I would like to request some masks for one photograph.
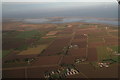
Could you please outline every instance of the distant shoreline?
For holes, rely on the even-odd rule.
[[[3,19],[3,22],[18,22],[27,23],[31,24],[29,23],[34,24],[46,24],[49,23],[47,24],[53,23],[51,24],[57,23],[55,24],[60,23],[68,23],[75,22],[86,23],[90,23],[105,24],[118,26],[118,19],[116,18],[102,18],[88,17],[49,17],[47,18],[33,18],[21,19],[23,18],[19,19]]]

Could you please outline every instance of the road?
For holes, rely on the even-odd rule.
[[[74,38],[76,31],[74,28],[72,35],[72,37],[69,44],[65,53],[66,54],[68,54],[69,47],[72,43],[72,41]],[[60,64],[65,55],[62,55],[61,59],[59,60],[58,64]]]

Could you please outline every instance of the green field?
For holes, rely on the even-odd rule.
[[[11,51],[9,50],[2,50],[2,56],[3,58],[7,56]]]
[[[110,32],[108,33],[114,36],[118,36],[118,32]]]
[[[115,61],[120,63],[120,56],[113,56],[112,59],[115,60]]]
[[[97,47],[98,55],[99,62],[100,61],[108,59],[112,59],[117,62],[120,62],[120,56],[118,56],[112,53],[115,51],[118,51],[118,46],[108,46],[108,47],[112,49],[114,51],[111,52],[107,50],[107,46],[102,46],[101,47]],[[120,50],[119,49],[119,51],[120,51]]]
[[[101,60],[110,58],[110,53],[107,51],[107,47],[105,46],[100,46],[102,47],[97,47],[98,57],[99,60],[101,61]]]
[[[120,46],[110,46],[110,47],[112,50],[117,52],[120,53]]]
[[[35,30],[31,31],[27,31],[19,32],[18,33],[16,37],[17,38],[31,38],[35,36],[35,35],[39,35],[41,34],[37,31],[33,31]]]
[[[3,37],[6,38],[4,37],[10,38],[8,37],[19,38],[25,39],[28,38],[34,38],[44,36],[47,32],[35,30],[31,30],[33,31],[13,31],[3,32]]]

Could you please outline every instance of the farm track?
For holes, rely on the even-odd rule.
[[[76,27],[75,30],[74,28],[71,34],[70,32],[70,37],[68,41],[64,40],[63,43],[64,41],[68,42],[66,47],[65,45],[64,48],[65,46],[65,50],[63,51],[62,49],[60,50],[64,52],[61,56],[60,54],[61,57],[57,60],[52,60],[52,61],[50,60],[55,58],[49,58],[51,59],[46,58],[45,60],[41,60],[36,63],[38,65],[32,65],[30,64],[26,66],[17,67],[13,67],[0,69],[1,70],[3,70],[3,72],[6,71],[9,73],[8,71],[10,70],[10,71],[14,70],[12,71],[16,71],[17,74],[17,71],[22,70],[24,71],[24,76],[25,78],[29,78],[29,76],[31,77],[28,72],[31,70],[31,72],[33,75],[32,71],[35,70],[36,70],[35,74],[37,71],[40,73],[43,71],[39,71],[39,69],[46,68],[53,67],[51,68],[57,67],[57,68],[61,66],[59,65],[63,62],[61,61],[65,59],[65,61],[69,60],[68,61],[73,59],[74,60],[73,56],[74,57],[72,54],[72,58],[70,55],[70,59],[68,55],[65,54],[69,54],[69,50],[70,50],[69,46],[72,45],[73,40],[74,41],[76,33],[77,33],[76,31]],[[92,46],[92,47],[91,49],[91,45],[88,45],[89,41],[88,43],[88,35],[87,35],[87,39],[82,39],[80,45],[81,44],[85,44],[82,42],[84,40],[86,40],[85,49],[86,47],[85,51],[86,51],[85,54],[86,59],[91,62],[96,62],[98,60],[99,62],[99,59],[97,55],[95,54],[97,54],[96,45],[95,47],[93,43]],[[85,76],[83,77],[89,79],[89,75],[84,72],[84,69],[82,72],[82,70],[80,66],[79,76],[82,76],[80,75]],[[103,44],[106,44],[107,40],[106,42],[106,37],[103,36],[101,37]],[[84,32],[84,29],[82,33],[80,30],[78,34],[89,34],[89,31],[86,30],[86,32]],[[56,61],[56,63],[50,64],[44,64],[45,62],[42,61],[52,62]],[[107,30],[106,28],[107,35],[106,36],[110,37],[108,36],[112,37],[112,36]],[[50,42],[48,47],[47,48],[52,45],[52,43],[56,40],[54,40]],[[36,59],[39,59],[40,58],[40,54],[39,56],[35,56]],[[86,64],[90,64],[88,63],[80,63],[84,65]],[[79,38],[81,37],[76,36],[79,40],[82,38]],[[86,70],[88,70],[88,74],[90,72],[89,69],[85,69]],[[46,55],[42,55],[42,56],[46,57]],[[43,62],[43,64],[38,64],[40,63]],[[84,67],[86,66],[83,66],[83,69],[85,68]],[[60,44],[63,44],[61,43],[57,42]],[[67,55],[68,59],[66,57]],[[82,48],[84,47],[79,47]],[[79,52],[81,51],[76,51]],[[80,52],[83,53],[84,53],[84,52]],[[57,46],[56,44],[55,46]],[[75,53],[74,55],[76,55]],[[70,62],[72,62],[71,60]],[[99,47],[99,44],[98,45]],[[62,47],[63,49],[63,46]],[[94,58],[96,59],[93,59]]]
[[[67,50],[65,54],[67,54],[69,49],[69,45],[71,45],[73,39],[74,39],[75,34],[75,30],[74,28],[72,35],[72,37],[68,46]],[[63,57],[66,55],[62,55],[61,59],[59,60],[58,64],[60,64],[63,59]]]

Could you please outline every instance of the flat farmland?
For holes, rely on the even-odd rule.
[[[52,71],[58,69],[58,67],[38,67],[36,68],[28,68],[27,71],[27,77],[30,78],[44,78],[45,71],[46,72]]]
[[[87,38],[88,37],[83,34],[76,34],[74,38],[75,39],[81,39],[86,40]]]
[[[5,78],[25,78],[25,69],[12,69],[10,70],[3,70],[2,73],[2,77]]]
[[[3,48],[3,61],[2,59],[3,65],[3,77],[6,78],[44,78],[44,74],[59,69],[69,68],[73,67],[79,71],[79,74],[72,75],[65,77],[68,78],[116,78],[117,76],[117,64],[115,64],[119,61],[118,58],[118,54],[114,51],[119,51],[118,48],[119,47],[116,34],[118,34],[116,28],[112,28],[107,25],[102,25],[95,23],[92,24],[88,23],[76,23],[72,22],[74,23],[58,23],[60,24],[54,23],[50,24],[48,23],[41,24],[17,23],[11,23],[13,24],[8,23],[4,24],[3,39],[2,37],[3,43],[2,42]],[[100,62],[107,59],[114,59],[112,60],[117,61],[109,65],[110,66],[106,68],[104,67],[101,68],[96,64]],[[82,59],[84,58],[87,60],[81,62],[81,58]],[[109,49],[107,48],[111,48],[113,50],[111,53]]]
[[[18,31],[23,30],[27,31],[26,30],[28,31],[29,30],[40,30],[47,29],[45,30],[50,29],[52,29],[56,27],[56,24],[28,24],[30,23],[26,24],[28,23],[16,22],[3,22],[3,27],[4,25],[3,30],[20,30]],[[43,28],[43,26],[44,26],[44,27]]]
[[[77,33],[82,34],[92,34],[97,33],[102,31],[100,29],[92,28],[85,28],[83,29],[77,29]]]
[[[2,64],[3,62],[2,66],[5,68],[9,68],[20,67],[24,67],[28,65],[28,62],[25,60],[30,59],[36,59],[34,58],[38,56],[34,54],[35,55],[17,55],[16,53],[12,53],[10,54],[4,58],[3,57]]]
[[[118,78],[118,64],[114,64],[112,65],[108,68],[94,68],[92,65],[88,64],[79,64],[81,65],[77,65],[76,68],[82,73],[87,77],[85,78]]]
[[[93,46],[93,48],[101,46],[104,46],[106,44],[103,42],[90,42],[89,41],[88,46],[92,48]]]
[[[110,58],[110,54],[107,49],[107,46],[99,46],[101,47],[97,47],[98,58],[99,60],[100,61],[104,59],[106,59]]]
[[[37,59],[38,60],[34,62],[33,61],[32,66],[40,66],[49,65],[47,66],[52,65],[57,65],[58,63],[61,58],[61,56],[41,56]]]
[[[79,48],[75,49],[69,49],[68,54],[74,56],[82,57],[82,58],[86,57],[86,48]]]
[[[57,31],[51,31],[46,34],[47,36],[51,36],[57,34],[59,32]]]
[[[75,42],[86,41],[87,43],[87,39],[73,39],[72,42]]]
[[[107,45],[118,45],[118,38],[112,37],[105,37],[105,41]]]
[[[88,35],[90,37],[105,37],[103,36],[107,35],[107,32],[101,31],[100,32],[98,31],[99,32],[94,32]]]
[[[96,38],[100,38],[105,36],[108,35],[107,31],[101,30],[94,30],[94,31],[88,34],[89,39],[90,39],[93,38],[91,39]]]
[[[64,56],[61,62],[61,64],[74,64],[75,63],[75,59],[80,58],[79,56],[65,55],[67,56]]]
[[[117,37],[118,35],[118,30],[114,32],[109,32],[110,35],[115,36]]]
[[[4,57],[3,58],[7,56],[7,55],[11,53],[11,51],[9,50],[3,50],[2,52],[2,56],[0,57]]]
[[[69,28],[66,29],[62,31],[58,32],[58,34],[72,34],[73,32],[73,30]]]
[[[77,42],[72,42],[72,45],[78,45],[79,48],[86,48],[87,44],[87,41],[81,41]]]
[[[88,52],[87,59],[89,62],[94,62],[98,60],[98,57],[96,48],[88,48]]]
[[[28,58],[33,58],[39,55],[35,54],[29,55],[17,55],[17,53],[12,53],[10,54],[3,59],[3,62],[11,60],[16,60],[17,59],[22,60]]]
[[[82,78],[80,79],[86,79],[86,78],[83,74],[79,73],[79,74],[68,76],[66,77],[69,78],[73,79],[76,78],[80,78],[78,79]]]
[[[3,48],[4,50],[13,49],[19,47],[23,45],[25,45],[25,40],[18,38],[3,38],[2,41],[3,39],[3,44],[2,42]],[[27,45],[27,44],[26,43],[26,45]]]
[[[91,42],[103,42],[103,38],[94,37],[92,38],[88,38],[88,43]]]
[[[112,50],[117,52],[120,53],[120,46],[109,46]]]
[[[17,31],[17,36],[16,34],[15,38],[24,38],[22,39],[28,38],[32,38],[36,35],[40,35],[40,32],[36,30],[31,30],[33,31],[20,31],[22,32]]]
[[[57,40],[53,41],[53,44],[52,42],[50,46],[48,46],[48,48],[44,51],[43,55],[55,55],[61,53],[63,51],[64,47],[67,47],[69,43],[71,38],[63,38],[59,39],[55,39]]]
[[[120,45],[118,42],[107,42],[106,45],[111,46],[117,46],[119,44]]]
[[[78,29],[76,32],[76,33],[81,34],[90,34],[88,33],[93,32],[86,29]]]
[[[118,38],[112,37],[106,37],[105,40],[107,42],[118,42]]]
[[[39,45],[33,48],[28,48],[28,49],[23,51],[18,54],[19,55],[28,55],[35,54],[39,54],[49,45]]]

